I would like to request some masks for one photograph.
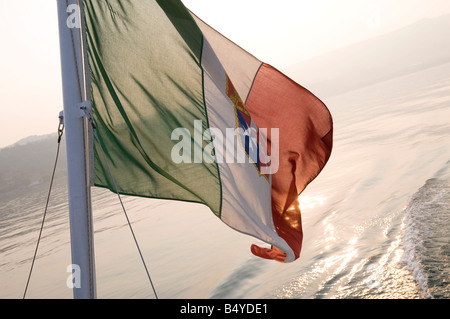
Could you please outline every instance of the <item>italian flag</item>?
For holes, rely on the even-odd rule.
[[[215,215],[231,228],[266,242],[268,247],[252,245],[251,250],[256,256],[290,263],[299,257],[302,243],[302,227],[298,196],[323,168],[330,156],[332,145],[332,119],[325,105],[311,93],[269,65],[262,62],[214,30],[185,8],[181,1],[173,0],[100,1],[96,0],[83,0],[84,5],[94,124],[101,144],[95,143],[95,185],[130,195],[201,203],[208,206]],[[106,156],[104,161],[102,148]]]

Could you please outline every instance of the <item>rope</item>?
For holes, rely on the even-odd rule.
[[[58,137],[57,144],[58,144],[57,148],[56,157],[51,178],[50,186],[49,189],[42,221],[38,238],[30,270],[25,289],[23,296],[23,299],[25,299],[30,280],[32,273],[37,254],[39,245],[40,242],[46,216],[50,197],[56,169],[59,156],[61,138],[62,138],[64,128],[64,124],[62,124],[62,120],[60,117],[60,123],[58,127]]]
[[[158,295],[157,294],[152,280],[148,269],[144,259],[140,248],[134,232],[130,221],[123,203],[119,192],[115,181],[113,177],[107,160],[99,139],[98,136],[97,132],[93,123],[94,122],[91,122],[93,126],[94,135],[102,153],[104,161],[105,161],[109,174],[114,186],[115,190],[117,194],[124,213],[129,227],[131,231],[133,237],[137,248],[139,253],[149,280],[154,293],[156,299],[158,299]]]

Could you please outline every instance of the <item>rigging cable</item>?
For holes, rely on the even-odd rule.
[[[60,116],[59,118],[60,120],[58,128],[58,137],[57,144],[58,144],[57,148],[55,161],[51,178],[46,204],[41,225],[39,235],[36,246],[33,258],[25,289],[23,296],[23,299],[25,299],[29,284],[33,269],[36,258],[41,237],[47,212],[50,197],[53,183],[59,156],[61,141],[64,129],[63,118]]]
[[[99,146],[101,151],[107,168],[111,179],[113,183],[116,193],[119,199],[121,205],[129,227],[133,237],[141,259],[149,280],[154,293],[156,299],[158,299],[158,296],[152,280],[150,274],[143,256],[133,229],[127,213],[123,203],[115,181],[113,177],[105,154],[100,142],[95,126],[91,117],[89,115],[88,119],[92,125],[95,138]]]

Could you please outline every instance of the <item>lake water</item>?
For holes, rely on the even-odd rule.
[[[249,252],[250,245],[258,241],[231,230],[203,206],[196,204],[128,197],[123,200],[157,291],[161,298],[450,298],[450,63],[337,96],[325,99],[334,119],[335,127],[334,149],[330,161],[317,179],[312,182],[301,196],[304,236],[302,255],[298,261],[290,264],[282,264],[256,258]],[[155,298],[116,195],[106,190],[94,188],[93,195],[97,288],[99,298]],[[0,298],[22,298],[41,223],[47,192],[46,185],[37,185],[13,199],[0,203]],[[65,285],[68,277],[67,267],[71,264],[67,196],[65,184],[60,180],[53,190],[39,251],[27,294],[27,298],[72,298],[72,291]]]

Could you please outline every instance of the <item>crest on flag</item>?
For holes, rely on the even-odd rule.
[[[226,75],[227,84],[226,89],[226,94],[233,104],[236,118],[236,130],[240,145],[245,152],[246,155],[254,165],[260,176],[264,176],[267,181],[269,181],[268,175],[261,173],[261,166],[260,153],[259,132],[258,128],[252,120],[244,102],[243,102],[228,75]],[[267,154],[264,151],[263,154]]]

